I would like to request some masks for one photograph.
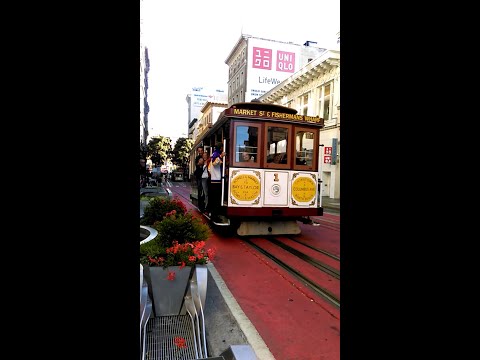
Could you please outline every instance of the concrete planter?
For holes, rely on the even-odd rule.
[[[183,305],[185,295],[187,294],[189,282],[193,273],[193,267],[189,267],[171,266],[167,268],[157,267],[152,267],[144,265],[143,270],[144,278],[148,285],[150,296],[152,300],[154,313],[156,317],[162,316],[179,315],[185,315],[186,311]],[[169,273],[174,273],[174,279],[169,281]]]

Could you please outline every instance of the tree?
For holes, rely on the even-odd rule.
[[[186,168],[188,164],[189,158],[190,153],[193,147],[193,139],[191,139],[180,137],[176,142],[174,148],[172,152],[172,163],[182,168]]]
[[[171,145],[171,139],[168,137],[159,136],[151,139],[150,140],[147,145],[147,155],[153,163],[157,166],[161,166],[165,164],[167,160],[171,155],[172,150]]]

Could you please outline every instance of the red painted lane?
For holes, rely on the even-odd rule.
[[[333,214],[325,213],[321,216],[311,216],[310,218],[316,221],[318,221],[316,220],[328,222],[334,224],[340,224],[340,215],[336,214]]]
[[[334,259],[329,256],[308,247],[300,243],[285,237],[276,237],[276,239],[289,246],[311,257],[316,260],[321,262],[337,270],[340,270],[340,263],[338,260]],[[311,242],[304,242],[304,243],[322,250],[327,251],[319,246],[315,246],[314,242],[310,241]],[[296,236],[296,239],[302,243],[301,237]]]
[[[265,260],[263,256],[238,239],[226,239],[213,235],[208,241],[208,245],[217,247],[217,256],[213,262],[217,270],[224,280],[240,306],[257,330],[277,360],[307,360],[312,359],[339,360],[339,333],[340,329],[339,312],[334,313],[323,304],[312,300],[292,282],[291,277],[284,272],[279,270],[277,266]]]
[[[340,299],[340,284],[339,280],[326,273],[285,250],[279,247],[266,239],[255,238],[250,240],[255,244],[273,255],[288,265],[301,273],[307,278],[333,294],[335,296]],[[323,302],[325,307],[329,307],[331,306],[325,299],[314,293],[313,294],[312,298],[319,302]],[[329,310],[334,312],[334,307]],[[300,281],[295,279],[294,282],[298,282]]]
[[[241,308],[257,330],[274,356],[276,360],[338,360],[340,356],[340,311],[317,300],[318,296],[312,294],[283,269],[278,267],[238,238],[224,238],[214,233],[207,241],[207,247],[215,247],[217,251],[216,257],[212,261]],[[338,256],[339,252],[339,234],[334,235],[325,233],[318,240],[318,227],[300,224],[302,231],[302,241],[321,244],[321,248]],[[182,187],[171,189],[174,193],[178,191],[182,196],[182,201],[193,214],[205,220],[185,197],[188,198],[188,190]]]
[[[300,223],[299,225],[301,229],[301,235],[299,238],[302,242],[306,243],[315,247],[320,248],[338,257],[340,256],[340,235],[339,231],[329,229],[321,228],[321,226],[315,226],[303,224]]]

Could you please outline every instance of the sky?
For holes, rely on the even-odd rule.
[[[150,110],[148,117],[150,136],[155,135],[170,137],[175,142],[178,137],[188,137],[188,105],[185,99],[193,87],[203,87],[209,89],[223,89],[227,94],[228,68],[225,61],[242,34],[303,45],[307,40],[317,42],[314,46],[338,50],[337,34],[340,30],[340,0],[243,0],[239,1],[217,0],[188,0],[167,2],[160,0],[143,0],[144,4],[141,14],[142,21],[143,44],[147,47],[150,61],[148,99]]]

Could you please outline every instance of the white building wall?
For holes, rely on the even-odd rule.
[[[193,87],[191,93],[187,94],[186,98],[188,109],[188,130],[189,138],[196,139],[198,132],[199,123],[198,119],[199,119],[201,115],[201,111],[207,102],[227,102],[227,91],[219,87],[211,89],[200,87]],[[194,124],[193,122],[194,118],[198,120]]]

